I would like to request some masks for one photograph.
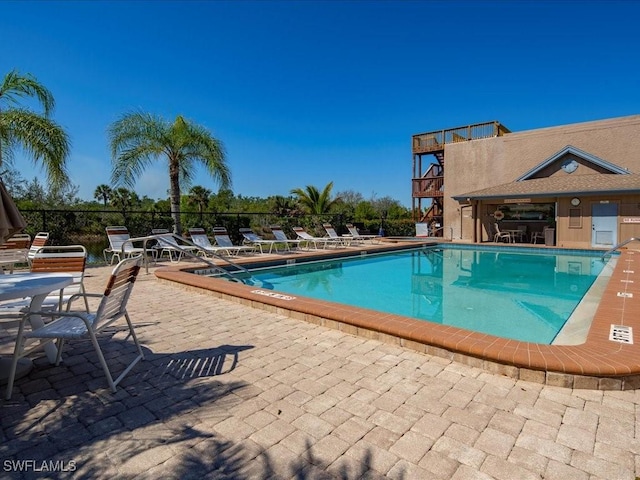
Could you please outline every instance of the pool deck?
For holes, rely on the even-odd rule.
[[[418,352],[405,346],[358,335],[295,318],[281,309],[262,310],[189,287],[193,292],[155,276],[164,274],[154,267],[149,275],[141,272],[128,307],[145,352],[145,360],[137,364],[114,395],[109,391],[92,348],[86,341],[68,344],[64,362],[57,368],[38,355],[32,373],[18,380],[11,401],[0,400],[0,468],[7,478],[178,479],[192,478],[257,479],[496,479],[596,480],[601,479],[634,479],[640,470],[640,390],[570,388],[516,378],[450,358]],[[112,329],[101,341],[109,362],[135,351],[122,329]],[[88,268],[85,283],[88,291],[101,291],[111,268]],[[11,337],[0,329],[0,351],[6,353]],[[43,461],[58,462],[56,473],[42,472]],[[628,302],[621,309],[630,315]]]
[[[627,344],[609,340],[611,325],[631,327],[632,331],[640,332],[640,250],[623,250],[602,295],[584,342],[576,345],[546,345],[506,339],[445,325],[426,322],[402,316],[301,297],[279,299],[255,287],[187,273],[175,268],[156,272],[160,278],[211,292],[221,298],[238,301],[246,305],[288,315],[293,318],[340,330],[346,333],[391,343],[519,379],[558,386],[595,389],[636,389],[640,384],[640,347],[637,343]],[[385,245],[350,247],[348,253],[357,255],[359,251],[372,251],[393,247]],[[297,252],[296,257],[335,256],[337,252]],[[244,258],[239,263],[254,263],[256,259]]]

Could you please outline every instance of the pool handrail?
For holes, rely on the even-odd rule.
[[[640,238],[634,237],[632,237],[618,244],[603,254],[602,259],[604,259],[607,255],[611,255],[613,252],[622,247],[633,241],[640,241]]]

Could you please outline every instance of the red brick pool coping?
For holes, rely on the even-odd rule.
[[[448,359],[514,378],[563,387],[614,390],[634,389],[640,387],[640,345],[621,343],[609,340],[611,324],[624,325],[640,332],[640,251],[623,249],[597,309],[585,342],[579,345],[547,345],[511,340],[449,326],[417,320],[412,318],[303,297],[280,298],[257,292],[259,288],[191,273],[207,266],[169,267],[156,270],[155,275],[160,279],[201,291],[211,292],[214,296],[342,331],[346,333],[396,344],[414,350]],[[319,253],[314,251],[297,253],[294,258],[326,256],[332,257],[357,254],[359,250],[376,251],[397,249],[398,245],[389,244]],[[257,256],[238,260],[239,264],[261,262]],[[275,260],[271,257],[263,261],[269,263]]]

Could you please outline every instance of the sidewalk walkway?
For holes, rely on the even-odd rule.
[[[640,470],[640,392],[576,390],[541,385],[493,375],[479,369],[354,336],[161,283],[142,270],[128,308],[147,357],[125,379],[116,394],[111,394],[89,343],[69,344],[62,366],[54,367],[41,356],[29,376],[17,381],[13,399],[0,402],[0,478],[183,479],[187,478],[254,479],[464,479],[633,480]],[[119,356],[132,354],[135,349],[122,330],[112,331],[118,341],[105,343],[107,361],[117,362]],[[110,268],[88,268],[85,282],[89,291],[101,291]]]

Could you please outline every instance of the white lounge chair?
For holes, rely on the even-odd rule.
[[[269,228],[277,241],[282,243],[286,246],[289,250],[291,245],[296,248],[300,247],[301,239],[289,239],[286,235],[282,228],[278,225],[271,225]]]
[[[206,234],[206,231],[202,228],[189,228],[189,234],[192,242],[200,248],[197,253],[206,256],[209,254],[218,255],[226,255],[230,256],[237,253],[238,249],[231,249],[227,247],[213,245]]]
[[[231,252],[235,252],[236,255],[240,253],[255,253],[255,246],[239,245],[235,245],[229,236],[227,231],[225,227],[214,227],[213,230],[214,237],[217,245],[225,248]]]
[[[323,227],[327,233],[329,237],[334,240],[338,244],[345,246],[349,246],[351,243],[351,237],[342,237],[338,235],[333,226],[329,223],[323,223]]]
[[[307,243],[307,245],[313,244],[314,248],[318,250],[318,244],[322,244],[325,250],[329,244],[333,245],[337,245],[336,241],[328,237],[315,237],[311,235],[307,232],[301,227],[293,227],[293,231],[297,234],[298,238]]]
[[[142,260],[142,255],[123,260],[114,269],[108,281],[103,294],[82,294],[75,297],[70,303],[76,298],[96,297],[101,299],[95,314],[67,309],[62,316],[57,312],[31,312],[21,319],[7,384],[6,398],[10,399],[12,392],[18,360],[44,345],[57,340],[57,352],[56,365],[60,364],[64,341],[89,338],[95,350],[112,392],[116,392],[116,386],[144,355],[135,333],[134,328],[126,309]],[[138,353],[120,375],[114,380],[103,355],[97,336],[101,331],[124,317],[128,325],[129,334],[134,341]],[[50,317],[52,321],[34,330],[25,330],[25,325],[31,315],[40,315],[44,317]],[[26,341],[32,339],[41,340],[37,344],[27,346]],[[112,339],[114,334],[109,334],[107,338]],[[118,358],[124,358],[121,353]]]
[[[156,236],[157,244],[153,247],[156,253],[155,258],[160,260],[165,253],[171,262],[179,262],[186,251],[196,255],[198,248],[190,245],[183,244],[179,244],[177,240],[178,236],[165,229],[152,229],[152,235]]]
[[[144,253],[144,248],[139,247],[135,247],[131,241],[129,231],[125,226],[106,226],[106,232],[109,242],[109,247],[105,248],[103,252],[106,263],[113,264],[116,259],[119,262],[124,259],[139,255]]]
[[[272,240],[264,239],[258,235],[249,228],[240,228],[239,231],[244,238],[244,244],[253,246],[260,249],[260,253],[264,253],[263,246],[269,246],[269,249],[267,253],[272,253],[274,246],[277,253],[278,251],[278,244],[282,244],[277,240]]]
[[[379,235],[364,235],[360,234],[355,226],[351,223],[347,223],[346,226],[353,240],[360,241],[363,243],[367,241],[371,243],[376,239],[380,238]]]

